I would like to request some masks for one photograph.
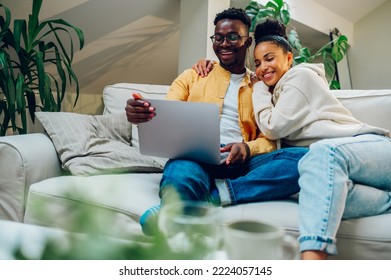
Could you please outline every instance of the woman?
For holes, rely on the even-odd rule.
[[[337,254],[336,243],[336,234],[342,219],[355,218],[391,212],[391,141],[388,131],[362,123],[353,117],[349,111],[343,107],[330,91],[322,64],[302,64],[292,67],[293,61],[292,49],[287,40],[285,26],[277,21],[269,19],[257,25],[254,36],[256,45],[254,50],[255,74],[252,78],[254,84],[253,101],[257,122],[263,134],[273,140],[280,140],[282,146],[310,146],[310,151],[299,161],[300,185],[299,207],[300,217],[300,249],[302,259],[326,259],[328,255]],[[372,187],[356,185],[358,183]]]
[[[293,59],[292,51],[286,37],[285,26],[275,20],[268,20],[256,26],[255,35],[256,46],[254,50],[255,71],[253,100],[257,123],[264,134],[271,139],[282,139],[282,145],[307,146],[311,144],[309,153],[299,162],[300,184],[301,189],[299,201],[300,217],[300,248],[303,259],[325,259],[329,255],[336,254],[336,234],[342,218],[354,218],[390,212],[391,206],[391,142],[388,131],[362,123],[353,117],[351,113],[338,102],[329,89],[322,64],[302,64],[292,67]],[[357,182],[371,187],[354,187]]]

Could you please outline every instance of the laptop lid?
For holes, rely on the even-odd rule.
[[[219,108],[217,104],[193,102],[177,101],[153,99],[143,99],[150,103],[155,109],[156,116],[149,122],[138,124],[138,128],[140,148],[140,152],[145,155],[176,159],[187,159],[212,164],[220,164],[222,161],[220,151],[220,136],[219,113]]]

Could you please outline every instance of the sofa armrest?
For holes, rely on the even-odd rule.
[[[22,222],[24,214],[28,191],[31,184],[41,181],[45,179],[61,175],[61,165],[57,156],[57,153],[50,139],[45,134],[39,133],[31,134],[0,137],[0,219],[12,220]]]

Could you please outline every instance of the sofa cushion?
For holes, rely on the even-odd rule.
[[[0,219],[12,220],[22,222],[25,209],[25,203],[30,184],[52,177],[61,175],[61,170],[55,149],[49,137],[41,133],[30,133],[32,134],[6,136],[0,137]]]
[[[68,230],[72,230],[76,217],[78,207],[86,207],[95,213],[91,216],[100,220],[101,230],[108,234],[124,238],[130,238],[134,235],[141,234],[139,219],[146,209],[161,202],[158,193],[161,173],[137,174],[138,173],[126,174],[104,175],[86,177],[64,176],[47,179],[35,184],[30,187],[29,199],[26,210],[25,222],[41,225],[60,227]],[[337,234],[339,255],[331,258],[344,259],[390,259],[391,241],[391,214],[385,214],[366,218],[343,220]],[[297,200],[293,198],[285,200],[242,204],[223,208],[223,222],[247,219],[267,222],[283,228],[291,235],[298,237],[299,233],[299,212]]]
[[[337,234],[337,241],[338,255],[329,257],[331,259],[345,259],[349,260],[356,259],[360,259],[364,260],[371,259],[391,259],[390,249],[391,251],[391,214],[384,214],[382,215],[372,216],[361,218],[344,220],[342,221]],[[262,202],[260,203],[251,203],[225,207],[223,212],[226,220],[230,221],[239,219],[240,220],[247,219],[260,221],[273,224],[284,228],[291,236],[299,237],[299,209],[297,201],[293,199]]]
[[[63,168],[70,171],[74,175],[92,175],[104,173],[127,172],[157,172],[162,170],[162,166],[149,157],[145,157],[139,153],[138,149],[130,146],[131,128],[124,114],[103,115],[95,116],[63,112],[37,112],[36,115],[38,119],[42,124],[52,141],[62,163]]]
[[[81,227],[78,215],[80,210],[87,210],[87,214],[94,213],[89,218],[97,219],[97,224],[102,225],[101,231],[107,234],[123,238],[129,238],[133,235],[141,234],[141,229],[139,223],[139,218],[149,207],[161,203],[158,195],[159,187],[159,183],[162,173],[130,173],[128,174],[120,174],[100,175],[84,177],[76,176],[63,176],[51,178],[31,185],[29,193],[29,197],[26,208],[26,213],[24,221],[28,223],[66,229],[72,231],[76,227],[78,231]]]

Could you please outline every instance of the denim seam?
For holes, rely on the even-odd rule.
[[[225,183],[231,199],[231,205],[235,205],[237,204],[237,200],[234,193],[232,186],[229,181],[231,181],[227,179],[226,181],[225,179]]]
[[[300,242],[313,241],[319,244],[323,244],[320,246],[330,254],[335,254],[334,249],[332,250],[328,249],[329,245],[335,247],[333,240],[328,237],[325,237],[324,235],[327,230],[329,226],[329,219],[331,211],[331,202],[335,193],[334,193],[333,189],[334,183],[334,168],[333,170],[335,159],[335,155],[337,150],[348,143],[343,143],[343,144],[331,146],[330,149],[328,164],[329,164],[328,169],[329,173],[328,174],[329,180],[327,186],[329,190],[328,202],[326,211],[323,219],[324,223],[321,230],[323,234],[323,236],[303,236],[299,238]]]
[[[316,235],[311,235],[307,236],[300,236],[299,238],[299,242],[310,241],[317,241],[329,244],[333,244],[334,242],[334,240],[333,239],[329,237],[325,237]]]
[[[328,177],[329,175],[329,181],[327,185],[329,190],[328,203],[326,211],[327,218],[326,220],[324,216],[324,221],[326,221],[322,229],[323,234],[325,233],[329,225],[330,212],[331,206],[331,202],[333,198],[334,193],[333,190],[334,177],[333,174],[333,162],[335,161],[335,157],[332,155],[335,155],[335,147],[332,148],[332,153],[329,153],[329,157],[330,157],[328,162],[329,164],[329,169],[328,167],[329,172]]]
[[[328,239],[320,238],[318,237],[320,236],[310,236],[302,238],[305,240],[300,240],[300,250],[301,252],[309,250],[318,250],[323,251],[330,255],[334,255],[338,254],[337,248],[335,243],[336,242],[331,239],[327,238]],[[331,241],[332,242],[327,242],[327,241]]]

